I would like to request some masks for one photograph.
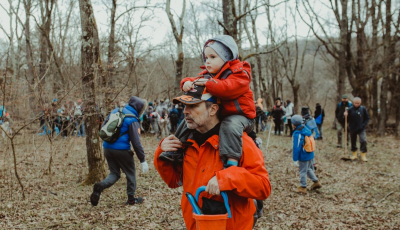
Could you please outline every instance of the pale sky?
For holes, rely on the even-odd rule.
[[[151,21],[145,23],[146,26],[142,29],[142,34],[150,39],[147,41],[153,45],[158,44],[166,39],[173,39],[171,32],[171,27],[165,11],[165,0],[149,0],[147,5],[161,5],[162,9],[158,8],[147,12],[153,16]],[[290,9],[297,14],[296,18],[297,24],[297,35],[300,37],[306,37],[309,30],[308,26],[302,21],[294,9],[296,0],[292,0],[287,3],[272,8],[273,14],[273,26],[278,33],[284,33],[285,29],[285,17],[290,21],[287,30],[289,38],[295,34],[295,29]],[[111,8],[111,0],[92,0],[95,15],[101,35],[108,36],[109,30],[109,25],[110,10],[106,8]],[[337,36],[338,31],[332,28],[336,23],[333,13],[328,9],[326,5],[321,4],[321,0],[310,0],[314,10],[323,18],[331,23],[326,22],[326,28],[332,27],[328,30],[331,36]],[[264,6],[259,9],[259,14],[257,21],[258,34],[261,46],[266,44],[266,32],[268,28]],[[199,2],[194,0],[187,0],[186,6],[188,10],[190,1],[198,5],[203,4],[204,11],[198,12],[200,17],[207,17],[207,10],[213,11],[210,8],[204,7],[204,2],[213,3],[220,3],[220,0],[208,0]],[[0,22],[5,31],[9,34],[9,17],[1,7],[0,9]],[[183,0],[171,0],[171,8],[173,12],[180,14],[182,9],[182,4]],[[124,4],[132,3],[132,1],[126,1],[118,0],[118,11],[117,15],[123,11],[126,7]],[[69,0],[58,0],[61,10],[65,13],[68,7]],[[131,23],[137,23],[142,11],[144,10],[137,10]],[[24,22],[25,12],[21,3],[21,8],[18,14]],[[9,10],[9,5],[8,0],[0,0],[2,6]],[[7,38],[4,32],[0,29],[0,39],[5,43]],[[79,8],[78,1],[75,2],[74,13],[79,17]],[[136,6],[141,6],[146,5],[146,0],[135,1]],[[393,5],[394,9],[400,7],[400,1],[394,1]],[[283,1],[281,0],[271,0],[272,5]],[[39,13],[37,8],[34,14],[38,18]],[[32,19],[31,24],[32,29],[36,24]],[[117,24],[120,24],[124,21],[122,17]],[[283,34],[278,34],[277,37],[284,38]],[[302,13],[303,17],[308,19],[307,15]],[[19,35],[21,32],[21,26],[19,26]],[[299,12],[304,12],[301,7]],[[253,7],[255,1],[251,1]],[[260,5],[263,1],[258,0]],[[110,4],[106,7],[104,3]],[[222,19],[222,14],[218,16]],[[13,25],[15,30],[15,21]],[[244,42],[245,47],[247,42]]]

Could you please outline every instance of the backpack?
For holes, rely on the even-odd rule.
[[[321,125],[322,123],[322,111],[321,113],[315,120],[315,121],[317,125]]]
[[[276,104],[275,106],[274,104],[273,110],[275,111],[277,108]],[[282,110],[282,106],[281,105],[278,109],[278,110]]]
[[[311,152],[315,151],[315,140],[313,136],[305,136],[304,140],[304,144],[303,148],[307,153],[311,153]]]
[[[133,114],[126,114],[122,113],[123,109],[122,106],[116,113],[110,114],[108,118],[104,123],[100,130],[99,135],[100,138],[105,141],[109,143],[113,143],[117,141],[120,137],[128,133],[128,131],[121,134],[120,133],[123,122],[125,117],[131,117],[136,118],[139,122],[139,119]]]

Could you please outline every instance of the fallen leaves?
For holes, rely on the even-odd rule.
[[[77,229],[185,229],[180,204],[182,189],[169,189],[160,178],[152,164],[154,151],[158,143],[154,136],[143,135],[141,139],[143,143],[150,169],[149,174],[141,174],[139,162],[135,156],[137,175],[137,195],[146,198],[142,205],[125,206],[126,197],[126,180],[124,176],[113,186],[102,193],[98,207],[92,207],[88,199],[93,187],[80,185],[87,172],[87,164],[84,139],[74,137],[64,140],[58,139],[53,143],[64,147],[54,154],[52,175],[42,175],[47,167],[50,147],[45,139],[36,137],[38,145],[34,153],[28,142],[18,144],[17,149],[18,162],[25,162],[19,165],[22,181],[26,189],[27,199],[21,200],[19,188],[13,174],[11,162],[5,150],[0,157],[0,229],[20,228]],[[318,141],[316,156],[318,167],[317,175],[324,187],[319,191],[309,191],[307,195],[299,195],[293,192],[299,183],[298,169],[292,165],[291,146],[292,138],[271,135],[270,146],[267,152],[265,148],[267,133],[258,134],[264,141],[265,166],[269,172],[272,185],[272,194],[264,203],[264,214],[257,222],[256,229],[399,229],[400,223],[400,191],[400,171],[398,167],[400,160],[397,141],[391,137],[385,137],[385,141],[368,136],[369,140],[376,142],[375,146],[369,146],[368,163],[339,161],[339,157],[343,155],[342,150],[336,148],[336,130],[324,130],[324,142]],[[24,140],[33,139],[33,134],[24,134]]]

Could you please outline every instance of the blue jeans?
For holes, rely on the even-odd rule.
[[[75,125],[77,132],[77,136],[80,137],[85,137],[85,133],[84,120],[83,122],[82,118],[80,118],[75,121]]]
[[[316,176],[314,172],[315,171],[314,168],[313,163],[314,165],[314,159],[312,159],[308,161],[299,161],[299,166],[300,182],[300,186],[303,187],[307,187],[307,177],[311,179],[314,182],[318,182],[318,178]]]

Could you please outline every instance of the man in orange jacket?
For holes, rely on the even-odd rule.
[[[271,185],[269,179],[268,173],[264,165],[264,161],[262,153],[257,147],[252,139],[245,133],[243,133],[243,152],[238,166],[234,166],[224,169],[222,161],[219,156],[219,129],[220,125],[219,112],[220,107],[216,102],[217,100],[209,94],[203,94],[199,91],[193,92],[188,91],[183,95],[174,99],[174,103],[181,102],[186,104],[184,112],[188,128],[192,130],[189,136],[187,143],[184,143],[185,153],[182,165],[178,165],[174,163],[163,161],[158,158],[161,153],[165,151],[177,151],[177,149],[182,147],[182,143],[175,136],[171,135],[162,140],[155,153],[154,164],[157,170],[162,178],[170,188],[176,188],[182,185],[184,195],[187,191],[194,195],[199,186],[206,186],[206,193],[201,193],[199,200],[199,206],[204,210],[205,204],[218,207],[222,199],[220,195],[220,191],[225,191],[228,195],[232,218],[227,221],[227,229],[252,229],[255,222],[253,215],[256,210],[254,199],[263,200],[267,198],[271,193]],[[196,226],[194,218],[192,216],[193,210],[186,196],[182,195],[181,204],[183,216],[187,229],[194,230]]]

